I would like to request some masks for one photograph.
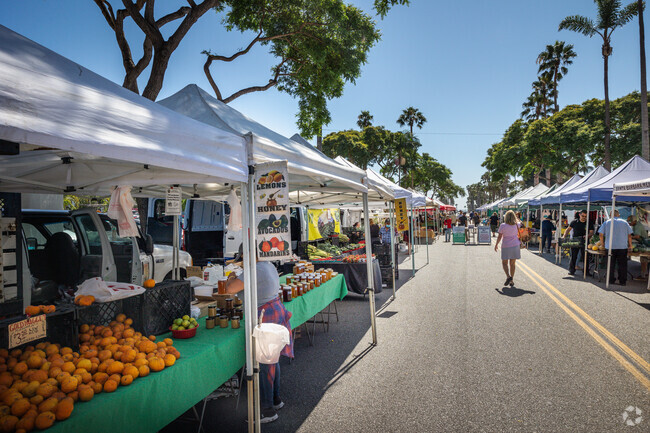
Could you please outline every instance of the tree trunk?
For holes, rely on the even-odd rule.
[[[154,51],[152,67],[150,77],[144,90],[143,91],[142,96],[154,102],[162,88],[165,74],[171,54],[173,53],[173,50],[169,50],[165,43],[162,48]]]
[[[647,160],[650,160],[650,144],[648,126],[648,112],[647,89],[646,67],[645,48],[643,9],[644,9],[642,0],[637,0],[639,21],[640,58],[641,86],[641,114],[642,136],[642,157]]]
[[[501,190],[502,196],[503,197],[505,198],[507,195],[507,189],[508,181],[508,177],[505,177],[503,181],[501,186]]]
[[[546,184],[549,188],[551,185],[551,170],[547,168],[545,171],[546,180]]]
[[[557,87],[558,85],[557,77],[559,66],[559,59],[557,64],[556,65],[554,73],[554,82],[553,86],[554,98],[554,106],[555,112],[556,114],[559,110],[558,101],[557,103],[558,95]]]
[[[534,176],[534,186],[538,185],[540,181],[539,178],[539,173],[535,173]]]
[[[609,44],[603,45],[604,69],[604,82],[605,104],[605,120],[604,153],[604,167],[609,171],[611,171],[610,135],[611,131],[610,126],[610,103],[609,99],[608,76],[608,58],[611,52]]]

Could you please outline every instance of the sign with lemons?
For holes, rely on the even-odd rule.
[[[290,212],[287,161],[258,164],[255,168],[255,220],[257,232],[257,255],[260,261],[282,260],[291,257]]]

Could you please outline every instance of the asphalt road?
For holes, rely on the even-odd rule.
[[[377,296],[378,346],[371,346],[368,301],[355,294],[338,303],[340,318],[327,333],[317,328],[313,347],[303,338],[296,341],[296,360],[282,363],[282,397],[286,404],[276,422],[262,426],[264,432],[612,432],[650,431],[650,293],[645,291],[645,283],[629,282],[627,287],[611,286],[619,291],[607,291],[601,283],[568,276],[566,269],[555,264],[552,258],[524,251],[515,276],[515,288],[503,288],[504,276],[498,255],[491,246],[461,246],[439,241],[430,248],[430,262],[427,266],[425,248],[420,246],[415,261],[417,272],[411,279],[411,259],[401,258],[400,285],[395,301],[389,289]],[[246,431],[244,394],[237,412],[233,398],[210,402],[206,414],[207,431]],[[643,420],[633,426],[626,425],[622,414],[629,406],[640,409]],[[178,420],[163,431],[189,431],[197,425]],[[629,421],[639,420],[636,411]]]

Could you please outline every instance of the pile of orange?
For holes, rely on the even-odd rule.
[[[35,428],[41,430],[51,427],[55,421],[65,420],[71,415],[75,403],[89,401],[97,394],[103,392],[113,392],[120,386],[128,386],[136,379],[173,365],[181,355],[173,346],[173,341],[169,338],[156,342],[155,336],[145,336],[131,328],[132,320],[121,314],[107,326],[82,325],[80,329],[80,352],[74,352],[71,348],[44,342],[22,349],[0,349],[0,432],[29,432]]]
[[[25,308],[25,314],[32,316],[40,314],[48,314],[53,313],[56,311],[56,307],[53,305],[30,305]]]

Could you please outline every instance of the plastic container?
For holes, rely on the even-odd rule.
[[[181,330],[172,330],[172,328],[170,325],[169,329],[172,333],[173,338],[180,339],[184,339],[191,338],[195,336],[199,326],[197,323],[197,326],[191,329]]]
[[[203,278],[206,284],[215,285],[215,287],[218,283],[218,279],[223,276],[223,267],[219,265],[215,265],[210,262],[209,261],[203,272]]]
[[[194,292],[195,296],[210,297],[212,297],[214,290],[214,286],[204,285],[203,286],[199,286],[194,288]]]

